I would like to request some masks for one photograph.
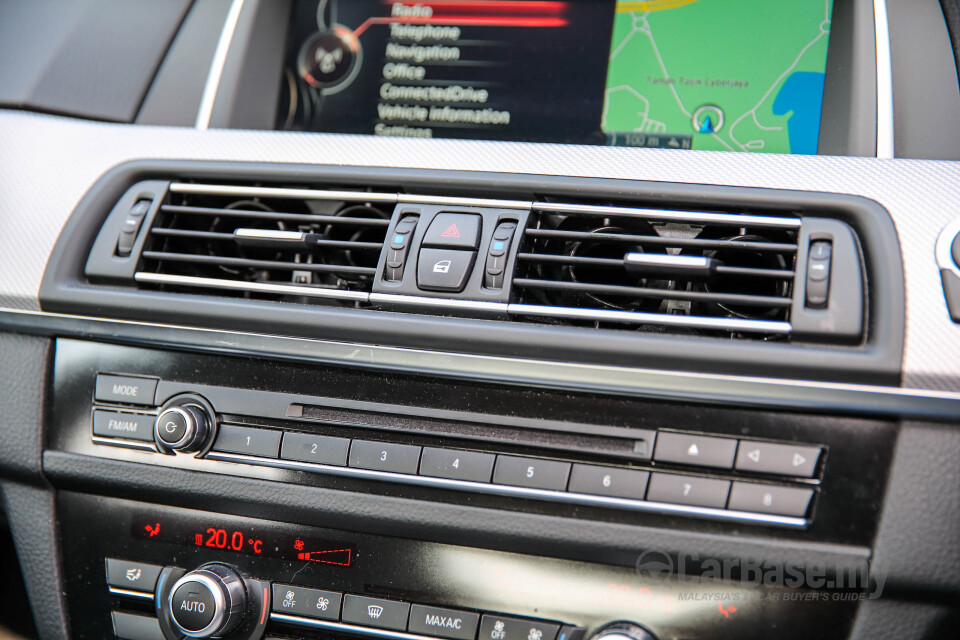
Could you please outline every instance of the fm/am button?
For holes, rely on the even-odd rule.
[[[148,415],[95,410],[93,417],[93,434],[98,437],[115,438],[121,438],[146,442],[154,442],[153,430],[156,417]]]

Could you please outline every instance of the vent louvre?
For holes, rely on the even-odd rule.
[[[397,195],[344,190],[328,191],[175,183],[171,187],[153,222],[143,249],[137,281],[172,288],[217,288],[220,295],[266,296],[303,296],[308,299],[367,300]]]
[[[580,324],[625,324],[661,331],[666,327],[684,332],[771,337],[789,334],[800,218],[548,203],[538,203],[524,235],[513,285],[515,303],[510,310],[525,319]]]

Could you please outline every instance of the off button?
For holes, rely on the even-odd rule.
[[[217,599],[208,585],[197,581],[191,581],[183,584],[175,591],[171,599],[171,614],[179,625],[186,631],[197,632],[205,629],[210,625],[217,613]]]

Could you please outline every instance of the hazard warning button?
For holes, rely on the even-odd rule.
[[[421,245],[428,247],[468,249],[477,249],[479,242],[481,216],[476,214],[456,213],[440,213],[432,220]]]

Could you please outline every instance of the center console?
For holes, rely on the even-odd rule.
[[[44,467],[62,490],[58,503],[68,601],[75,636],[143,640],[220,637],[234,639],[371,637],[398,640],[540,640],[706,638],[845,636],[860,602],[874,587],[868,549],[876,528],[896,430],[893,422],[587,395],[455,381],[330,366],[287,364],[60,339],[55,352],[53,433]],[[81,459],[89,473],[76,473]]]

